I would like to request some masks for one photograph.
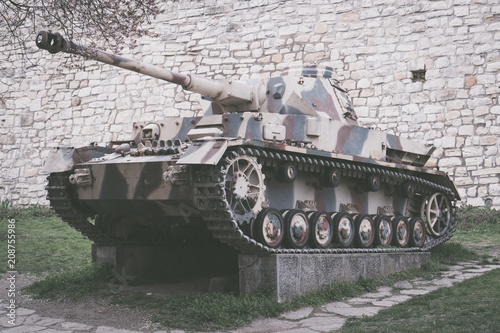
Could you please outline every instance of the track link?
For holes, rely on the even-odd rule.
[[[97,244],[102,245],[117,245],[117,242],[98,230],[96,226],[88,221],[87,215],[79,211],[72,202],[71,197],[69,183],[69,178],[70,172],[65,172],[61,173],[52,173],[47,177],[48,183],[45,188],[47,191],[47,199],[49,200],[51,208],[55,211],[57,216],[72,227]]]
[[[311,172],[320,173],[323,167],[331,167],[341,170],[343,176],[358,178],[366,178],[370,174],[376,174],[380,176],[382,182],[397,185],[402,184],[406,181],[410,181],[417,186],[416,193],[427,194],[438,191],[446,194],[454,206],[455,200],[454,192],[448,188],[417,176],[406,174],[402,172],[376,166],[370,166],[348,161],[339,161],[314,157],[307,157],[280,151],[267,151],[263,149],[239,147],[226,153],[221,162],[217,166],[205,168],[196,173],[194,183],[194,202],[196,207],[203,212],[203,217],[207,224],[208,228],[216,239],[231,246],[241,253],[254,254],[269,254],[292,253],[299,254],[332,253],[374,253],[427,251],[451,238],[456,226],[452,224],[447,232],[437,239],[428,236],[422,248],[413,247],[409,248],[371,248],[367,249],[355,248],[300,249],[276,249],[270,248],[245,235],[236,221],[230,207],[225,191],[225,178],[227,171],[227,167],[233,157],[247,155],[257,158],[262,166],[269,166],[286,161],[294,162],[302,165],[299,169]]]

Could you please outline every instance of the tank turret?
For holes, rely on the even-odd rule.
[[[430,146],[380,131],[359,126],[351,100],[335,78],[331,67],[287,68],[280,76],[259,80],[235,81],[228,79],[212,80],[191,74],[183,74],[78,45],[59,35],[41,31],[36,38],[37,46],[52,53],[64,52],[82,56],[180,85],[186,90],[201,94],[210,102],[201,117],[169,117],[157,122],[135,122],[131,140],[111,142],[106,146],[91,145],[77,148],[59,148],[53,151],[44,168],[50,173],[47,189],[50,204],[63,219],[98,244],[149,243],[198,244],[207,238],[219,240],[244,253],[315,253],[416,251],[427,250],[450,238],[454,229],[454,208],[459,196],[453,183],[445,173],[425,166],[434,149]],[[87,217],[95,218],[95,223],[90,223]]]

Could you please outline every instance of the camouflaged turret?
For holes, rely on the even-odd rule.
[[[359,126],[354,108],[345,90],[341,88],[331,68],[315,66],[286,70],[278,77],[249,81],[211,80],[190,74],[182,74],[77,45],[57,35],[41,31],[36,40],[37,46],[53,53],[62,52],[75,54],[178,84],[186,90],[201,94],[209,102],[201,117],[169,117],[157,122],[135,122],[131,140],[111,142],[106,146],[92,144],[86,147],[54,149],[45,166],[48,176],[48,201],[61,218],[98,244],[198,244],[216,239],[231,246],[241,253],[315,253],[413,251],[427,250],[448,239],[454,230],[454,209],[459,196],[453,183],[445,173],[425,166],[433,151],[432,147],[380,131]]]

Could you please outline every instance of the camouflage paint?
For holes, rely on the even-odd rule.
[[[255,186],[262,190],[267,205],[279,209],[290,209],[300,207],[336,212],[348,204],[360,213],[377,214],[381,208],[388,207],[396,213],[407,215],[411,199],[402,198],[399,191],[390,181],[384,182],[378,191],[367,191],[367,180],[375,165],[388,180],[392,173],[405,171],[405,176],[412,174],[422,179],[446,186],[459,198],[456,189],[446,173],[423,167],[434,148],[393,135],[359,126],[352,104],[346,93],[333,78],[333,68],[313,66],[299,69],[287,68],[281,76],[263,80],[232,81],[226,80],[213,81],[188,74],[181,74],[67,42],[59,35],[42,32],[37,37],[37,45],[53,53],[62,52],[86,55],[96,60],[179,84],[185,89],[207,95],[208,103],[202,117],[167,118],[157,122],[136,122],[134,126],[130,147],[119,146],[122,142],[111,142],[109,147],[90,146],[79,148],[59,149],[51,154],[46,164],[47,172],[59,173],[79,169],[90,173],[92,181],[71,185],[72,200],[89,215],[101,214],[117,216],[131,216],[152,217],[157,221],[166,216],[186,226],[193,221],[200,221],[201,212],[194,207],[194,197],[198,195],[211,204],[224,204],[215,188],[204,194],[194,193],[207,189],[206,185],[217,187],[226,185],[229,180],[219,179],[227,176],[226,163],[241,151],[258,171],[261,165],[265,186]],[[341,184],[334,188],[325,184],[325,175],[333,166],[341,172]],[[296,166],[297,176],[293,182],[284,181],[285,160]],[[240,198],[245,196],[245,176],[243,171],[238,174]],[[147,137],[144,128],[160,128],[158,137]],[[212,170],[220,170],[217,178],[204,183],[194,178],[213,177]],[[161,222],[150,222],[146,219],[135,219],[140,224],[146,220],[153,229]],[[174,173],[180,175],[180,179],[170,178]],[[252,155],[254,151],[242,148],[253,147],[257,153]],[[222,192],[231,194],[232,189],[226,189]]]

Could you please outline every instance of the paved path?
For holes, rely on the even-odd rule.
[[[416,279],[408,281],[400,281],[392,287],[381,287],[375,292],[365,294],[359,297],[327,304],[318,308],[311,307],[284,314],[280,318],[257,320],[247,326],[227,332],[232,333],[307,333],[328,332],[338,330],[349,317],[373,316],[383,309],[405,301],[416,295],[423,295],[442,287],[448,287],[454,284],[479,275],[500,267],[499,265],[478,266],[474,263],[463,263],[455,266],[448,266],[449,270],[441,272],[440,276],[433,280],[426,280]],[[0,300],[0,324],[1,332],[10,333],[25,333],[29,332],[52,333],[132,333],[139,332],[103,326],[92,326],[81,323],[70,322],[63,319],[44,317],[39,315],[33,310],[18,307],[16,314],[16,322],[14,326],[8,323],[7,310],[8,300]],[[181,330],[170,330],[168,331],[156,331],[156,333],[185,333]]]

